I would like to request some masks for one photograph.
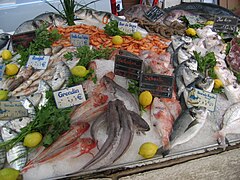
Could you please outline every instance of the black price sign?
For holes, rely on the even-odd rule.
[[[151,21],[154,22],[158,20],[158,19],[164,15],[164,11],[161,10],[163,9],[159,8],[161,7],[155,6],[154,7],[149,10],[149,11],[145,13],[145,17]]]
[[[133,57],[120,55],[116,55],[115,64],[114,73],[120,76],[126,77],[130,79],[139,80],[140,78],[141,73],[142,69],[142,65],[143,61],[140,59]]]
[[[230,16],[219,16],[215,18],[214,25],[214,29],[216,32],[227,33],[232,33],[236,32],[237,28],[238,20],[238,18]]]
[[[26,48],[29,47],[30,42],[31,42],[35,39],[36,35],[35,36],[35,31],[29,31],[31,32],[22,33],[14,35],[12,35],[12,42],[13,50],[15,51],[18,46],[20,45]]]
[[[171,98],[172,96],[173,85],[174,81],[174,77],[172,76],[161,75],[155,74],[143,74],[141,75],[140,84],[140,91],[144,91],[147,90],[151,92],[153,96],[168,98]]]

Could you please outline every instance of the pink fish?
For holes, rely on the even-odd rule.
[[[171,134],[173,126],[174,120],[174,119],[170,112],[169,111],[168,107],[162,102],[160,98],[156,97],[155,97],[152,103],[151,108],[151,121],[153,125],[154,126],[156,127],[159,134],[161,135],[162,139],[162,144],[164,149],[168,149],[170,145],[170,141],[169,138]]]

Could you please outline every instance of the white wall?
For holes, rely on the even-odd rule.
[[[38,15],[45,12],[52,12],[55,10],[47,4],[42,1],[30,0],[11,0],[7,1],[12,3],[10,4],[6,4],[7,0],[4,1],[0,0],[0,29],[1,29],[6,32],[14,31],[19,25],[25,21],[32,19]],[[111,9],[110,0],[101,0],[88,7],[90,7],[99,10],[111,12]],[[52,0],[52,2],[51,3],[58,7],[59,7],[59,0]],[[78,0],[79,3],[83,4],[93,1],[91,0]],[[1,4],[1,2],[3,3],[5,4]]]

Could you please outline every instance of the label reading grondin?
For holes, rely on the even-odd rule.
[[[198,107],[204,107],[211,111],[213,111],[215,110],[216,102],[216,98],[217,98],[216,94],[215,94],[205,91],[195,88],[193,88],[189,93],[187,103],[190,105]]]
[[[23,106],[21,102],[17,101],[0,101],[0,120],[7,120],[21,117],[25,117],[28,116],[28,112],[27,111]]]
[[[27,66],[31,66],[36,69],[45,69],[47,68],[50,57],[51,56],[44,56],[34,55],[30,55],[27,63]]]
[[[85,101],[86,101],[85,95],[83,90],[82,85],[77,85],[79,86],[76,86],[62,90],[61,90],[54,92],[54,96],[56,104],[59,109],[64,108],[65,108],[81,104],[82,103]]]

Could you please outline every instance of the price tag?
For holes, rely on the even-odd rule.
[[[142,70],[142,65],[143,61],[140,59],[133,57],[128,56],[116,55],[115,62],[114,73],[120,76],[126,77],[130,79],[139,80]]]
[[[28,113],[26,109],[25,109],[20,101],[0,101],[0,120],[7,120],[21,117],[25,117],[28,116]]]
[[[153,22],[157,21],[159,18],[163,16],[165,12],[159,7],[157,6],[155,6],[151,8],[145,15],[146,18]]]
[[[64,108],[65,108],[81,104],[82,103],[85,101],[86,101],[85,95],[83,90],[82,85],[77,85],[79,86],[70,87],[72,88],[67,88],[63,90],[61,90],[54,92],[54,96],[56,104],[59,109]]]
[[[72,45],[76,47],[81,47],[87,45],[85,46],[89,46],[89,35],[84,34],[72,33],[70,35],[70,40]]]
[[[137,28],[138,24],[136,23],[123,21],[119,21],[118,24],[118,28],[122,31],[128,34],[132,34],[137,31]]]
[[[34,55],[30,55],[27,63],[27,66],[31,66],[36,69],[46,69],[50,58],[50,56],[44,56]]]
[[[2,81],[3,76],[5,69],[5,65],[4,64],[0,64],[0,81]]]
[[[189,93],[187,102],[189,105],[203,107],[207,108],[208,110],[213,111],[215,110],[216,102],[217,95],[212,93],[195,88],[193,88]]]
[[[236,32],[237,28],[238,20],[238,18],[230,16],[218,16],[217,18],[216,16],[214,23],[214,27],[213,27],[216,32],[228,33],[232,33]]]
[[[29,32],[17,34],[12,35],[11,37],[13,50],[16,51],[16,48],[21,45],[22,46],[26,48],[29,47],[30,42],[31,42],[35,39],[36,35],[35,36],[35,31],[31,31]]]
[[[140,84],[140,91],[144,91],[147,90],[151,92],[153,96],[168,98],[171,98],[172,96],[173,85],[174,81],[174,77],[172,76],[161,75],[155,74],[143,74],[141,75]]]

